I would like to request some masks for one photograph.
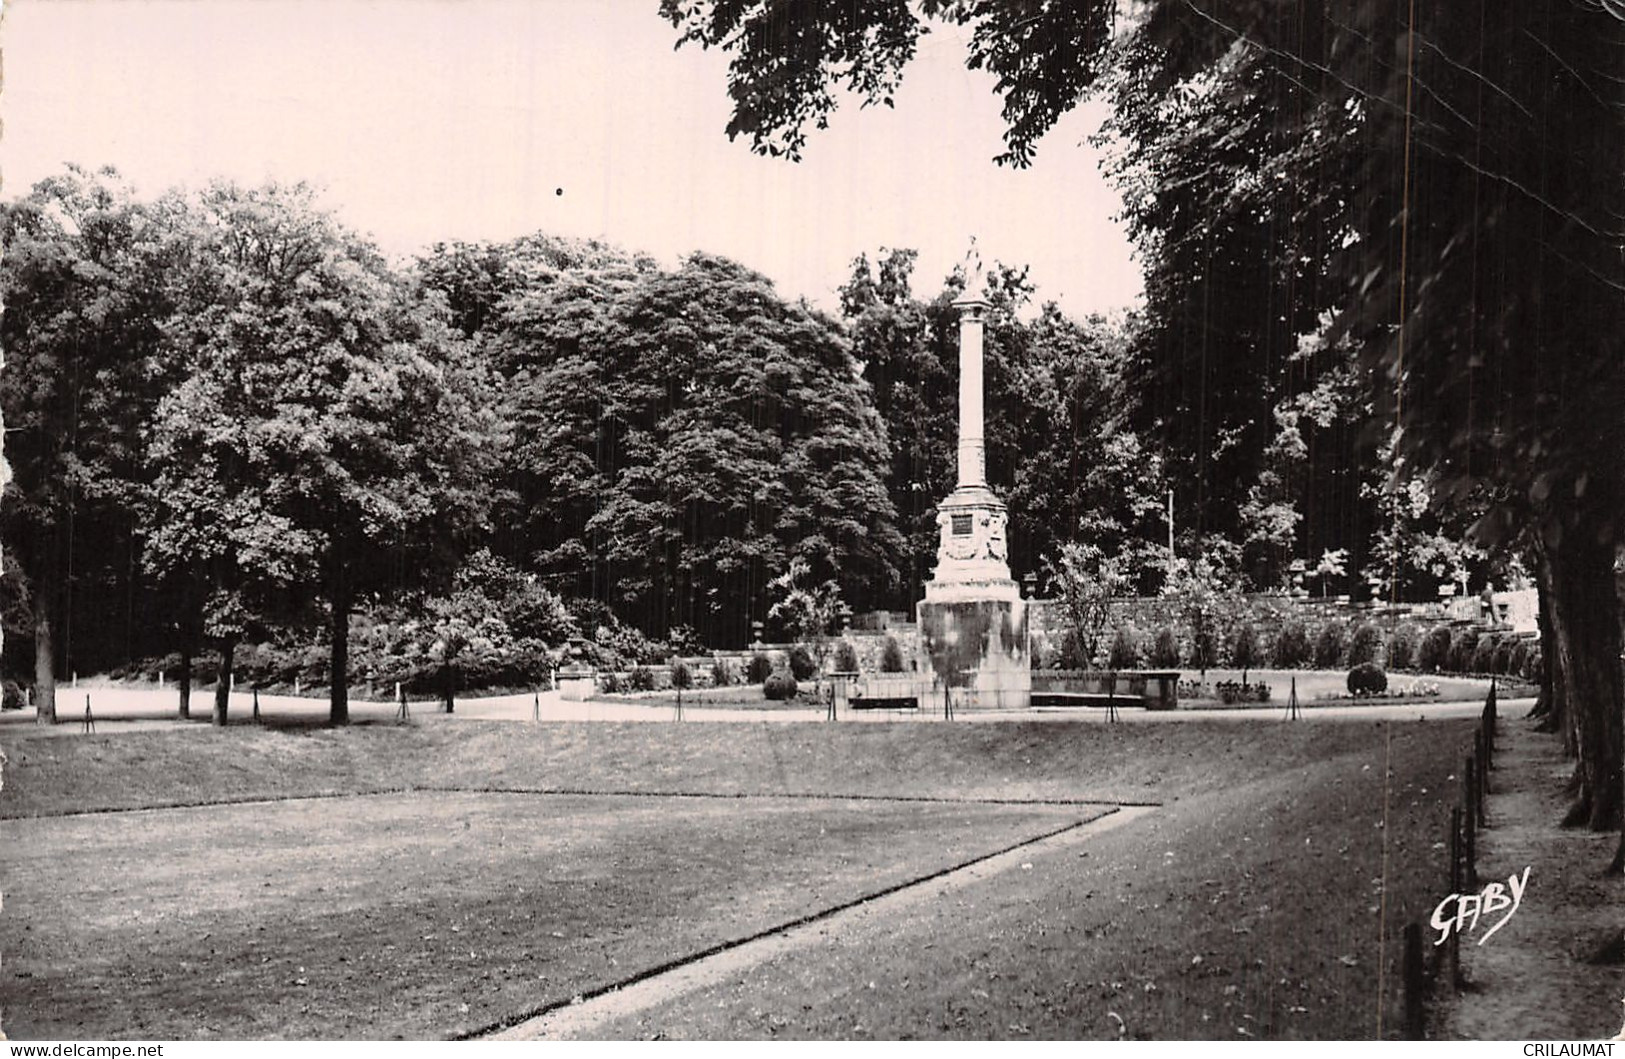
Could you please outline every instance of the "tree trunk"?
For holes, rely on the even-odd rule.
[[[1546,570],[1544,554],[1537,550],[1533,564],[1537,589],[1537,625],[1543,658],[1539,682],[1540,688],[1536,703],[1528,716],[1542,719],[1536,730],[1549,733],[1559,731],[1562,723],[1558,706],[1555,699],[1554,665],[1551,660],[1553,635],[1549,618],[1550,578]]]
[[[330,725],[347,725],[349,719],[348,700],[348,626],[352,602],[350,594],[351,588],[345,567],[345,552],[340,534],[335,533],[330,548],[329,588],[331,621],[330,678]]]
[[[234,635],[223,639],[221,646],[221,663],[215,692],[212,723],[217,726],[223,726],[227,724],[234,658],[238,637]]]
[[[1556,545],[1543,548],[1552,588],[1550,610],[1553,641],[1542,653],[1557,662],[1556,699],[1570,716],[1576,741],[1581,787],[1570,813],[1573,823],[1584,823],[1594,831],[1618,828],[1625,776],[1622,772],[1622,677],[1620,661],[1621,635],[1614,571],[1614,547],[1572,530]]]
[[[1625,648],[1625,543],[1616,547],[1615,568],[1615,593],[1616,613],[1619,623],[1620,645]],[[1625,874],[1625,822],[1622,822],[1620,837],[1613,860],[1607,869],[1607,874],[1614,875]],[[1621,664],[1625,667],[1625,652],[1621,653]],[[1625,789],[1621,789],[1620,797],[1625,801]],[[1625,684],[1625,672],[1622,672],[1622,684]],[[1622,774],[1622,783],[1625,783],[1625,774]]]
[[[183,720],[190,720],[190,696],[193,666],[193,647],[188,638],[182,642],[180,649],[180,661],[177,675],[178,695],[178,719]]]
[[[442,666],[442,684],[444,707],[447,714],[453,713],[455,706],[455,667],[448,664]]]
[[[178,674],[178,717],[182,720],[190,720],[190,699],[194,670],[194,662],[202,635],[203,619],[200,602],[196,599],[196,586],[189,581],[181,599],[181,615],[178,623],[180,664]]]
[[[1565,672],[1568,659],[1559,648],[1559,636],[1554,623],[1552,610],[1554,594],[1548,549],[1537,544],[1538,620],[1541,638],[1543,664],[1541,697],[1544,701],[1544,718],[1537,731],[1561,734],[1565,757],[1578,758],[1578,721],[1569,697],[1569,686]]]
[[[35,627],[35,691],[36,721],[40,724],[54,724],[56,720],[55,648],[51,616],[42,597],[38,602]]]

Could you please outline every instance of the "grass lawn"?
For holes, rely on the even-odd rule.
[[[187,728],[72,737],[20,729],[0,735],[8,759],[0,802],[1,953],[0,1000],[11,1036],[448,1036],[490,1025],[658,965],[1091,816],[1090,806],[1010,802],[1084,800],[1163,802],[1164,809],[1064,857],[1036,857],[1031,871],[998,875],[873,937],[833,938],[829,949],[761,969],[728,993],[698,997],[612,1029],[613,1033],[715,1036],[1115,1036],[1106,1008],[1126,1019],[1130,1036],[1370,1036],[1374,1031],[1382,839],[1388,837],[1386,963],[1397,966],[1397,931],[1443,897],[1443,822],[1458,793],[1449,776],[1472,722],[878,725],[461,723],[436,717],[415,725],[331,729]],[[1381,823],[1383,743],[1393,731],[1388,826]],[[636,797],[609,793],[750,795],[736,798]],[[946,801],[809,800],[810,796],[942,799]],[[220,805],[146,812],[96,811],[206,803]]]
[[[1240,724],[1215,720],[1151,725],[1067,724],[1037,721],[990,724],[697,724],[466,722],[431,714],[412,726],[366,725],[348,728],[194,727],[86,735],[22,726],[0,732],[0,748],[7,756],[0,817],[337,794],[434,789],[551,790],[555,791],[1101,800],[1116,803],[1173,800],[1229,789],[1236,783],[1367,744],[1371,726],[1341,722]]]
[[[477,1029],[722,942],[738,938],[1094,815],[1044,807],[829,802],[422,793],[15,821],[3,825],[10,854],[0,872],[6,900],[4,999],[13,1037],[438,1037]]]
[[[1235,785],[1197,799],[1181,799],[1136,825],[1104,834],[1085,847],[1032,854],[1029,869],[979,881],[942,902],[923,903],[908,915],[750,969],[694,993],[610,1021],[593,1031],[594,1038],[755,1039],[1368,1039],[1377,1036],[1380,1002],[1383,1037],[1401,1037],[1400,936],[1406,921],[1424,921],[1447,890],[1445,850],[1436,846],[1460,789],[1448,765],[1468,728],[1430,723],[1395,726],[1387,821],[1383,813],[1383,725],[1363,725],[1358,745],[1341,741],[1318,761],[1283,761],[1281,770],[1249,779],[1214,763]]]

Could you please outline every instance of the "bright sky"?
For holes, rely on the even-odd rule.
[[[222,175],[253,183],[269,177],[318,183],[328,205],[395,255],[408,255],[440,239],[503,239],[535,231],[598,238],[671,261],[696,248],[725,254],[771,277],[782,292],[832,308],[855,255],[885,247],[917,247],[916,293],[929,294],[975,238],[984,260],[1030,265],[1040,293],[1074,314],[1125,307],[1138,298],[1142,281],[1115,215],[1120,202],[1097,171],[1097,153],[1085,143],[1100,113],[1080,110],[1047,137],[1032,170],[995,167],[1002,127],[990,77],[963,69],[964,41],[948,27],[934,27],[909,70],[894,111],[845,103],[825,131],[812,133],[801,164],[751,155],[747,143],[727,141],[726,55],[673,46],[676,33],[658,17],[656,0],[12,0],[4,6],[3,197],[14,198],[67,162],[116,166],[145,194]]]

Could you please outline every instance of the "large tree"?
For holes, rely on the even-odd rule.
[[[95,646],[117,637],[103,626],[122,615],[126,634],[132,627],[121,601],[133,597],[135,544],[129,503],[144,474],[140,430],[156,401],[167,366],[153,356],[159,340],[158,323],[169,313],[159,277],[169,254],[169,224],[162,210],[138,202],[115,172],[73,168],[41,182],[3,213],[5,253],[0,282],[5,307],[0,333],[8,358],[0,389],[7,430],[6,454],[13,470],[1,508],[9,568],[27,599],[34,651],[35,699],[42,724],[55,720],[55,678],[81,659],[92,665],[111,660]],[[76,651],[76,638],[92,647]]]
[[[768,581],[799,557],[819,580],[835,579],[858,606],[882,600],[895,584],[900,541],[883,477],[888,442],[839,324],[801,303],[788,302],[762,277],[728,260],[696,253],[674,271],[661,270],[652,260],[598,244],[536,236],[491,248],[439,247],[420,266],[426,283],[436,286],[485,347],[505,379],[505,411],[518,426],[518,439],[503,472],[516,503],[493,547],[514,562],[539,571],[563,594],[596,599],[656,637],[688,625],[712,643],[746,643],[752,619],[766,618]]]
[[[161,401],[149,433],[155,477],[143,514],[153,566],[202,583],[206,626],[222,647],[222,671],[215,706],[215,723],[224,723],[234,647],[267,609],[315,590],[325,599],[329,625],[332,723],[348,721],[348,624],[358,597],[399,590],[432,565],[422,559],[457,546],[483,519],[489,496],[488,476],[503,438],[482,373],[434,305],[390,273],[376,250],[320,209],[304,186],[243,187],[217,182],[195,203],[189,256],[167,277],[177,308],[165,327],[165,353],[185,367],[185,379]]]

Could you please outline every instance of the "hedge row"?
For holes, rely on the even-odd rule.
[[[1220,641],[1208,668],[1261,669],[1351,669],[1370,662],[1389,670],[1409,670],[1447,674],[1507,675],[1538,681],[1542,664],[1539,642],[1515,634],[1441,625],[1424,630],[1412,625],[1401,625],[1389,632],[1372,623],[1328,623],[1312,628],[1301,622],[1289,622],[1267,637],[1251,624],[1242,624]],[[1116,628],[1105,657],[1096,661],[1111,669],[1155,668],[1197,668],[1189,640],[1167,625],[1145,634],[1129,625]],[[1069,643],[1051,658],[1034,657],[1034,667],[1093,668],[1075,656],[1076,646]]]

